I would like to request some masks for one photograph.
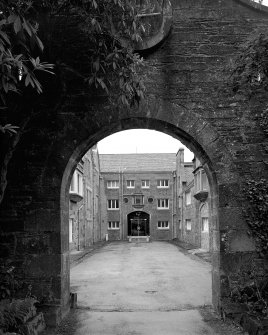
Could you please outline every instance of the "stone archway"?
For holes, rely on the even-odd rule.
[[[213,162],[200,143],[198,137],[195,138],[184,130],[168,122],[154,118],[140,117],[133,117],[129,118],[124,118],[106,127],[102,127],[94,136],[87,138],[78,145],[73,152],[67,164],[63,175],[61,187],[61,227],[62,231],[61,236],[65,238],[67,242],[68,236],[67,222],[68,220],[68,207],[69,187],[73,170],[85,152],[98,141],[107,136],[120,130],[135,129],[139,128],[144,129],[158,130],[172,136],[185,144],[188,148],[192,150],[202,163],[203,166],[207,174],[211,192],[210,203],[212,223],[211,228],[211,243],[214,255],[213,272],[213,301],[215,308],[218,308],[220,301],[220,284],[219,280],[220,276],[219,255],[220,246],[219,237],[218,191],[219,187],[218,184],[216,171],[214,169],[214,165],[217,161]],[[66,278],[66,287],[68,287],[68,278]],[[66,257],[68,257],[68,250],[65,251]],[[222,144],[222,151],[224,150],[224,146]],[[210,154],[213,154],[212,150],[210,150]],[[228,151],[226,151],[226,156],[228,156]]]
[[[43,302],[48,316],[48,323],[57,324],[69,308],[68,192],[72,174],[76,165],[86,151],[104,137],[122,130],[139,128],[157,130],[177,138],[192,150],[200,161],[208,177],[211,194],[211,245],[213,253],[213,305],[220,309],[222,298],[230,293],[228,277],[239,272],[240,267],[254,254],[255,246],[247,235],[247,226],[242,214],[243,194],[243,182],[249,174],[252,178],[267,177],[267,154],[264,144],[267,140],[259,128],[256,116],[258,109],[258,104],[247,105],[234,97],[220,99],[214,83],[222,83],[222,67],[228,64],[237,51],[237,46],[254,28],[267,22],[266,13],[260,13],[236,0],[216,1],[194,1],[174,1],[174,14],[173,31],[163,46],[146,59],[147,100],[138,107],[130,110],[110,106],[105,97],[96,95],[89,91],[83,80],[75,74],[88,66],[86,52],[79,54],[76,50],[82,50],[86,41],[72,21],[66,23],[58,41],[71,52],[61,52],[62,62],[68,64],[68,57],[79,56],[79,62],[71,62],[75,71],[66,72],[63,85],[65,90],[57,105],[52,105],[58,90],[52,84],[46,92],[47,105],[42,101],[39,112],[30,120],[13,156],[8,172],[8,186],[0,214],[1,228],[5,233],[4,242],[8,250],[8,257],[12,258],[26,281],[33,285],[33,293]],[[21,117],[14,112],[10,119],[16,123]]]

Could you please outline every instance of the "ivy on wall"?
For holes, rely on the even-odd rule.
[[[268,91],[268,34],[265,32],[256,32],[248,38],[246,42],[241,45],[238,55],[233,61],[231,67],[231,76],[228,81],[228,84],[231,89],[232,93],[241,96],[246,103],[250,103],[253,99],[258,107],[254,109],[254,118],[256,118],[259,126],[263,133],[265,139],[263,143],[267,148],[266,142],[268,133],[268,101],[267,97]],[[244,214],[249,227],[248,233],[255,239],[257,252],[263,257],[268,254],[268,184],[265,178],[258,180],[248,179],[244,188],[245,195],[248,202],[245,208]]]
[[[258,181],[248,180],[244,189],[248,202],[248,206],[245,211],[246,220],[250,229],[248,233],[253,236],[256,242],[256,248],[260,255],[263,257],[268,254],[268,226],[267,222],[268,218],[268,182],[264,178]]]

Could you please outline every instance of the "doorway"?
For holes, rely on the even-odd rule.
[[[136,211],[129,214],[128,215],[128,236],[149,236],[150,234],[150,217],[148,213],[141,211]]]

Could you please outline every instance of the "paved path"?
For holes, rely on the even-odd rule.
[[[73,267],[71,271],[71,290],[78,293],[78,309],[73,310],[69,317],[62,325],[58,333],[80,335],[124,335],[128,334],[143,335],[171,335],[175,334],[188,335],[206,334],[210,335],[223,334],[241,334],[231,326],[225,325],[211,312],[211,266],[207,262],[185,255],[174,245],[164,242],[142,243],[112,243],[99,250],[79,264]]]

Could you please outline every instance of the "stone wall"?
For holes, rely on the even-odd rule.
[[[70,17],[55,19],[47,25],[48,37],[45,41],[51,61],[58,64],[55,78],[46,77],[43,96],[37,98],[31,94],[17,98],[25,108],[19,113],[8,114],[8,122],[20,125],[31,108],[39,112],[27,121],[26,130],[19,141],[8,169],[8,185],[4,201],[1,205],[0,216],[3,248],[2,257],[12,259],[21,278],[33,285],[33,292],[46,307],[47,322],[51,324],[58,322],[69,309],[68,192],[72,173],[83,154],[99,140],[117,131],[136,128],[145,128],[158,130],[178,138],[195,153],[207,173],[210,185],[212,225],[211,244],[213,248],[213,301],[215,308],[220,308],[222,298],[230,293],[228,287],[222,285],[223,279],[235,274],[254,256],[254,244],[247,235],[247,226],[242,214],[242,204],[244,200],[243,184],[247,176],[257,179],[261,176],[267,179],[267,152],[264,145],[267,139],[258,125],[259,101],[243,102],[240,98],[222,96],[222,91],[219,87],[225,79],[223,69],[237,53],[237,48],[255,28],[267,26],[268,20],[267,13],[256,10],[237,0],[173,0],[174,19],[172,32],[164,43],[145,59],[146,66],[146,99],[137,110],[121,109],[108,106],[104,97],[91,92],[78,74],[88,66],[87,57],[89,50],[86,37],[76,21]],[[0,120],[6,121],[4,111]]]

